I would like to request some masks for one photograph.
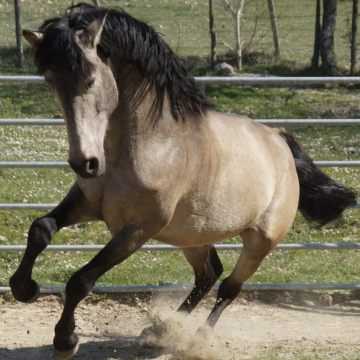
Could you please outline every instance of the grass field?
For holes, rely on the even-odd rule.
[[[346,117],[357,116],[357,100],[359,90],[346,88],[301,90],[287,89],[260,89],[212,86],[207,88],[207,95],[219,104],[219,110],[246,114],[255,118],[288,118],[329,117]],[[282,251],[271,253],[251,282],[359,282],[359,253],[355,251],[328,251],[297,252]],[[1,169],[0,174],[0,202],[52,203],[60,201],[69,189],[75,177],[69,169]],[[104,276],[99,283],[108,285],[123,284],[129,285],[148,284],[183,283],[192,282],[192,272],[180,253],[140,252]],[[0,127],[0,151],[2,161],[33,160],[61,161],[67,159],[67,146],[65,129],[61,127],[11,127]],[[356,127],[328,127],[307,127],[294,129],[296,135],[302,140],[310,154],[317,160],[357,160],[359,155],[359,134]],[[1,90],[6,107],[1,106],[0,118],[26,117],[31,118],[59,117],[59,113],[52,97],[43,86],[35,85],[2,86]],[[348,211],[343,219],[319,229],[305,222],[301,215],[297,217],[295,225],[284,242],[358,242],[360,217],[359,212]],[[81,253],[46,253],[39,258],[34,275],[44,285],[62,285],[75,270],[84,264],[94,255]],[[5,238],[1,243],[16,244],[25,244],[27,231],[31,223],[40,214],[36,212],[1,211],[0,235]],[[54,244],[105,244],[109,239],[109,235],[102,223],[90,224],[86,223],[63,231],[57,235]],[[360,187],[359,180],[359,168],[335,168],[326,170],[329,174],[358,191]],[[21,257],[18,253],[2,253],[0,257],[0,285],[6,285],[10,274],[14,271]],[[236,251],[221,254],[226,269],[224,277],[230,272],[239,256]],[[239,242],[240,238],[232,238],[227,242]]]
[[[205,89],[208,96],[216,102],[220,111],[244,114],[254,118],[359,118],[359,89],[355,87],[313,88],[309,89],[249,88],[209,86]],[[302,282],[306,283],[323,282],[359,282],[360,270],[360,254],[356,251],[327,251],[298,252],[278,251],[270,255],[250,282]],[[139,1],[102,1],[104,5],[123,6],[131,13],[157,26],[178,53],[188,56],[194,53],[194,48],[207,49],[207,26],[199,25],[199,31],[192,30],[195,25],[202,23],[193,19],[205,19],[207,12],[206,2],[200,3],[192,10],[183,2],[154,0],[150,2]],[[100,279],[99,285],[123,285],[185,283],[192,282],[192,271],[180,252],[168,253],[140,252]],[[0,169],[0,202],[52,203],[60,201],[68,191],[76,176],[69,170],[15,169]],[[67,141],[64,127],[8,127],[0,127],[0,161],[67,161]],[[358,160],[360,136],[357,127],[304,127],[292,129],[315,160]],[[0,84],[0,118],[56,118],[61,117],[55,101],[49,91],[41,85],[10,85]],[[359,242],[360,211],[347,211],[343,218],[320,229],[308,224],[299,214],[285,242],[291,243],[340,242]],[[34,277],[43,285],[63,285],[73,272],[88,261],[94,255],[87,253],[47,253],[40,256],[34,271]],[[25,244],[27,231],[32,221],[43,213],[33,211],[0,211],[0,244]],[[0,15],[0,74],[17,74],[21,72],[14,65],[12,11],[9,1],[0,0],[3,5]],[[54,240],[54,244],[105,244],[110,236],[102,223],[91,224],[86,223],[62,231]],[[30,8],[29,1],[22,2],[24,27],[35,28],[46,18],[57,15],[71,1],[57,0],[50,2],[34,0]],[[9,277],[14,271],[22,257],[20,253],[0,253],[0,286],[7,285]],[[330,175],[359,191],[360,187],[360,170],[356,168],[335,168],[326,170]],[[299,71],[294,62],[289,62],[295,66],[283,68],[280,63],[271,68],[261,64],[254,67],[247,67],[245,71],[288,73]],[[224,277],[231,271],[238,257],[238,252],[221,253],[225,268]],[[26,45],[27,63],[22,73],[30,74],[35,72],[30,63],[30,51]],[[349,1],[339,2],[341,16],[347,16]],[[288,35],[289,53],[296,53],[293,39]],[[284,1],[278,1],[283,15],[289,10]],[[310,22],[301,26],[310,32],[311,15],[302,20]],[[198,74],[210,74],[202,61]],[[183,39],[187,45],[192,36],[197,36],[191,46],[182,46]],[[182,34],[170,28],[180,23]],[[227,242],[240,242],[240,238],[232,238]],[[309,59],[309,54],[303,54],[302,60]],[[191,27],[185,21],[191,21]]]

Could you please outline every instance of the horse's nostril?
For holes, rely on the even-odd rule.
[[[90,159],[88,163],[88,168],[89,172],[94,173],[92,174],[96,174],[98,172],[99,168],[99,160],[96,158],[94,157]]]
[[[99,176],[99,161],[96,157],[92,157],[79,163],[68,161],[72,169],[79,175],[84,178],[90,178]]]

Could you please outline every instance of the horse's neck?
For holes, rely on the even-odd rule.
[[[112,116],[111,125],[123,134],[134,135],[134,132],[144,132],[146,133],[153,124],[148,115],[154,102],[155,94],[146,84],[144,78],[134,63],[130,63],[120,59],[111,59],[113,72],[117,83],[119,94],[118,106]],[[163,117],[166,118],[171,116],[170,111],[169,113],[167,101],[164,106]]]
[[[118,106],[112,115],[109,124],[108,137],[112,138],[111,143],[116,142],[116,137],[122,137],[121,142],[131,139],[131,145],[134,146],[134,141],[138,143],[143,142],[142,146],[146,146],[146,142],[155,141],[160,137],[177,136],[181,139],[181,134],[189,132],[193,133],[195,129],[187,129],[193,127],[190,122],[176,122],[172,116],[167,98],[165,97],[162,113],[162,118],[155,124],[153,120],[148,116],[155,101],[155,95],[154,90],[148,88],[142,75],[135,64],[117,59],[111,59],[112,68],[118,87],[119,95]],[[195,119],[197,123],[201,119]]]
[[[184,168],[193,166],[193,163],[197,161],[201,162],[208,153],[209,140],[209,129],[205,118],[188,118],[183,121],[175,121],[171,114],[168,100],[165,98],[161,119],[155,124],[148,116],[156,96],[152,90],[144,89],[144,78],[138,70],[135,65],[118,60],[112,62],[114,75],[118,86],[119,94],[119,105],[111,117],[105,143],[105,150],[108,168],[116,168],[120,165],[128,167],[136,164],[136,168],[147,169],[150,163],[158,163],[160,167],[165,163],[169,165],[168,158],[173,157],[179,159],[171,165],[171,169],[162,167],[163,174],[170,170],[169,176],[176,174],[178,170],[183,174]],[[190,165],[189,157],[193,158]]]

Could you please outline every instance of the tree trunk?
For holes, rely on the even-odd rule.
[[[242,50],[241,29],[241,17],[244,1],[245,0],[239,0],[238,8],[237,9],[235,19],[236,24],[235,29],[236,48],[235,49],[236,63],[236,67],[238,70],[242,70]]]
[[[320,0],[317,0],[316,9],[316,15],[315,30],[314,51],[312,59],[311,69],[312,73],[314,73],[318,70],[319,66],[320,52],[320,44],[321,24],[321,5]]]
[[[23,66],[23,54],[22,39],[21,18],[21,12],[19,4],[19,0],[14,0],[15,12],[16,35],[17,51],[16,49],[17,65],[21,67]]]
[[[216,32],[214,24],[213,4],[213,0],[209,0],[209,20],[210,26],[211,46],[211,69],[213,70],[215,66],[216,62]]]
[[[337,8],[337,0],[323,0],[323,21],[321,34],[320,39],[320,47],[322,62],[322,68],[325,75],[330,76],[335,75],[339,73],[338,68],[336,62],[336,58],[334,48],[334,36],[336,24]]]
[[[268,0],[268,4],[270,16],[271,24],[272,28],[274,45],[275,49],[275,56],[278,57],[280,56],[280,46],[278,32],[276,16],[275,12],[274,1],[272,0]]]
[[[353,6],[352,21],[352,25],[351,46],[351,64],[350,75],[354,75],[355,74],[356,64],[356,54],[357,26],[358,8],[358,4],[359,0],[353,0]]]
[[[101,7],[100,6],[99,0],[93,0],[95,6]]]

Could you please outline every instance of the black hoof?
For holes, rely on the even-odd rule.
[[[10,284],[14,298],[19,301],[25,303],[31,303],[35,302],[38,298],[40,294],[40,288],[36,281],[32,280],[31,279],[30,286],[24,291],[25,290],[20,291],[16,291],[16,286],[12,286],[11,282]]]

